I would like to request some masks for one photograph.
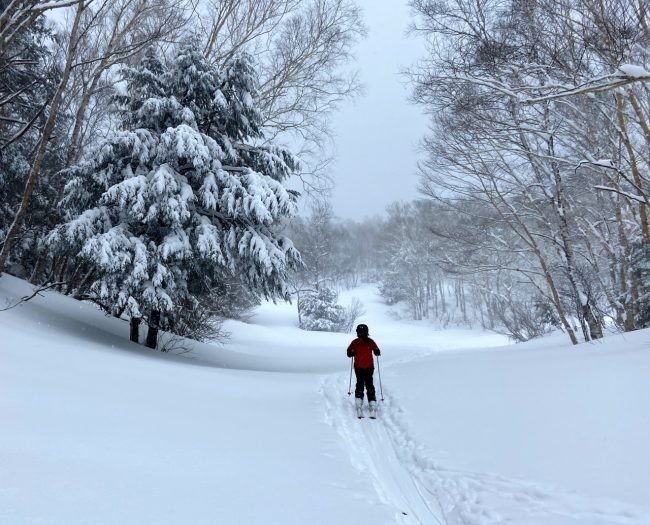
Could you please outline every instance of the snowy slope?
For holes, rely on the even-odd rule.
[[[348,391],[349,363],[343,352],[352,335],[307,333],[295,329],[295,306],[264,304],[250,323],[228,322],[233,337],[225,348],[196,344],[191,354],[181,357],[159,354],[127,341],[128,329],[124,322],[105,317],[92,307],[49,292],[0,316],[0,523],[15,524],[330,524],[462,524],[516,523],[527,524],[650,524],[649,396],[650,334],[646,331],[608,338],[603,344],[569,348],[561,338],[488,350],[505,342],[501,336],[470,330],[434,331],[422,323],[396,322],[369,287],[356,290],[368,313],[363,317],[382,349],[381,370],[385,400],[378,421],[353,419]],[[26,283],[4,275],[0,280],[0,307],[30,292]]]

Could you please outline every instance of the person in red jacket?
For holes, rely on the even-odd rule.
[[[357,337],[350,344],[347,350],[348,357],[354,358],[354,367],[356,378],[355,399],[355,403],[358,414],[360,413],[363,402],[364,392],[364,385],[366,389],[371,415],[376,414],[376,400],[375,389],[373,384],[374,362],[373,353],[377,356],[381,355],[380,350],[374,340],[369,337],[369,330],[367,324],[359,324],[356,329]]]

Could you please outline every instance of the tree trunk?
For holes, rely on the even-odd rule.
[[[617,115],[620,135],[627,152],[634,183],[639,194],[646,198],[643,182],[638,166],[635,152],[627,131],[624,113],[624,102],[622,94],[616,93],[617,111]],[[648,223],[648,219],[647,206],[642,201],[639,205],[639,220],[644,243],[650,246],[650,227]]]
[[[146,341],[145,345],[150,348],[155,349],[157,346],[157,341],[161,314],[159,310],[152,310],[150,316],[148,329]]]
[[[461,309],[463,316],[463,320],[466,324],[468,322],[465,291],[464,289],[464,285],[461,281],[461,283],[459,283],[459,293],[460,297]]]
[[[563,253],[567,267],[567,276],[576,296],[576,300],[579,301],[581,312],[589,328],[591,340],[602,338],[602,325],[593,312],[592,300],[579,281],[577,274],[574,253],[574,242],[570,233],[568,217],[570,207],[564,191],[564,186],[557,161],[555,159],[554,138],[551,134],[547,141],[549,157],[553,159],[550,164],[554,180],[555,202],[555,209],[559,223],[559,232],[562,243]]]
[[[533,251],[537,258],[543,273],[551,294],[552,301],[555,307],[561,322],[564,328],[567,332],[573,345],[577,345],[578,341],[574,331],[568,320],[564,307],[561,302],[560,297],[549,269],[545,261],[536,245],[533,246]]]
[[[131,317],[130,322],[130,341],[137,343],[139,343],[139,329],[141,322],[141,318],[135,317]]]
[[[435,281],[432,286],[432,296],[433,300],[434,318],[438,318],[439,314],[438,309],[438,297],[437,284]]]
[[[591,306],[591,300],[585,305],[583,306],[583,310],[585,313],[585,319],[588,325],[590,334],[592,339],[599,339],[603,337],[603,331],[601,322],[597,318],[593,312]]]

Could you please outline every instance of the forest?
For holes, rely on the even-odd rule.
[[[338,304],[338,292],[364,282],[377,283],[386,304],[404,303],[410,318],[439,324],[484,327],[522,342],[561,329],[573,344],[601,338],[606,330],[630,331],[650,326],[650,19],[644,0],[411,0],[412,32],[426,41],[426,56],[403,72],[413,100],[430,119],[430,128],[420,147],[419,199],[375,210],[363,221],[339,219],[328,198],[330,118],[343,102],[363,95],[353,51],[366,32],[360,2],[345,0],[1,0],[0,11],[0,270],[95,305],[107,314],[129,321],[131,339],[156,348],[159,329],[200,340],[220,338],[223,319],[241,318],[263,299],[292,300],[304,330],[349,331],[363,311],[362,303]]]

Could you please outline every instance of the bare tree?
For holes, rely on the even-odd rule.
[[[202,21],[207,38],[204,47],[204,55],[220,65],[226,64],[234,55],[243,50],[252,51],[256,54],[264,52],[265,45],[282,24],[284,19],[300,7],[300,0],[261,0],[254,2],[247,0],[209,0],[204,4]]]
[[[504,223],[516,233],[541,266],[553,304],[571,311],[581,321],[586,339],[602,336],[602,317],[610,315],[624,329],[634,329],[639,292],[631,255],[632,239],[640,238],[645,246],[650,242],[647,151],[650,144],[648,93],[650,44],[645,3],[634,0],[538,0],[527,2],[412,0],[411,5],[420,16],[413,28],[426,36],[432,53],[426,62],[411,71],[415,99],[431,111],[435,123],[433,135],[424,144],[431,157],[423,166],[423,191],[451,205],[454,196],[491,204],[502,216]],[[565,328],[570,320],[557,309]]]
[[[203,33],[207,36],[204,47],[205,56],[221,64],[238,52],[245,51],[255,56],[260,66],[260,94],[269,138],[287,140],[298,150],[304,165],[302,177],[305,188],[320,191],[329,187],[326,175],[329,164],[326,148],[331,139],[328,118],[341,102],[359,94],[361,86],[356,74],[349,69],[355,44],[365,33],[360,10],[353,0],[232,0],[220,1],[212,0],[202,15]]]

